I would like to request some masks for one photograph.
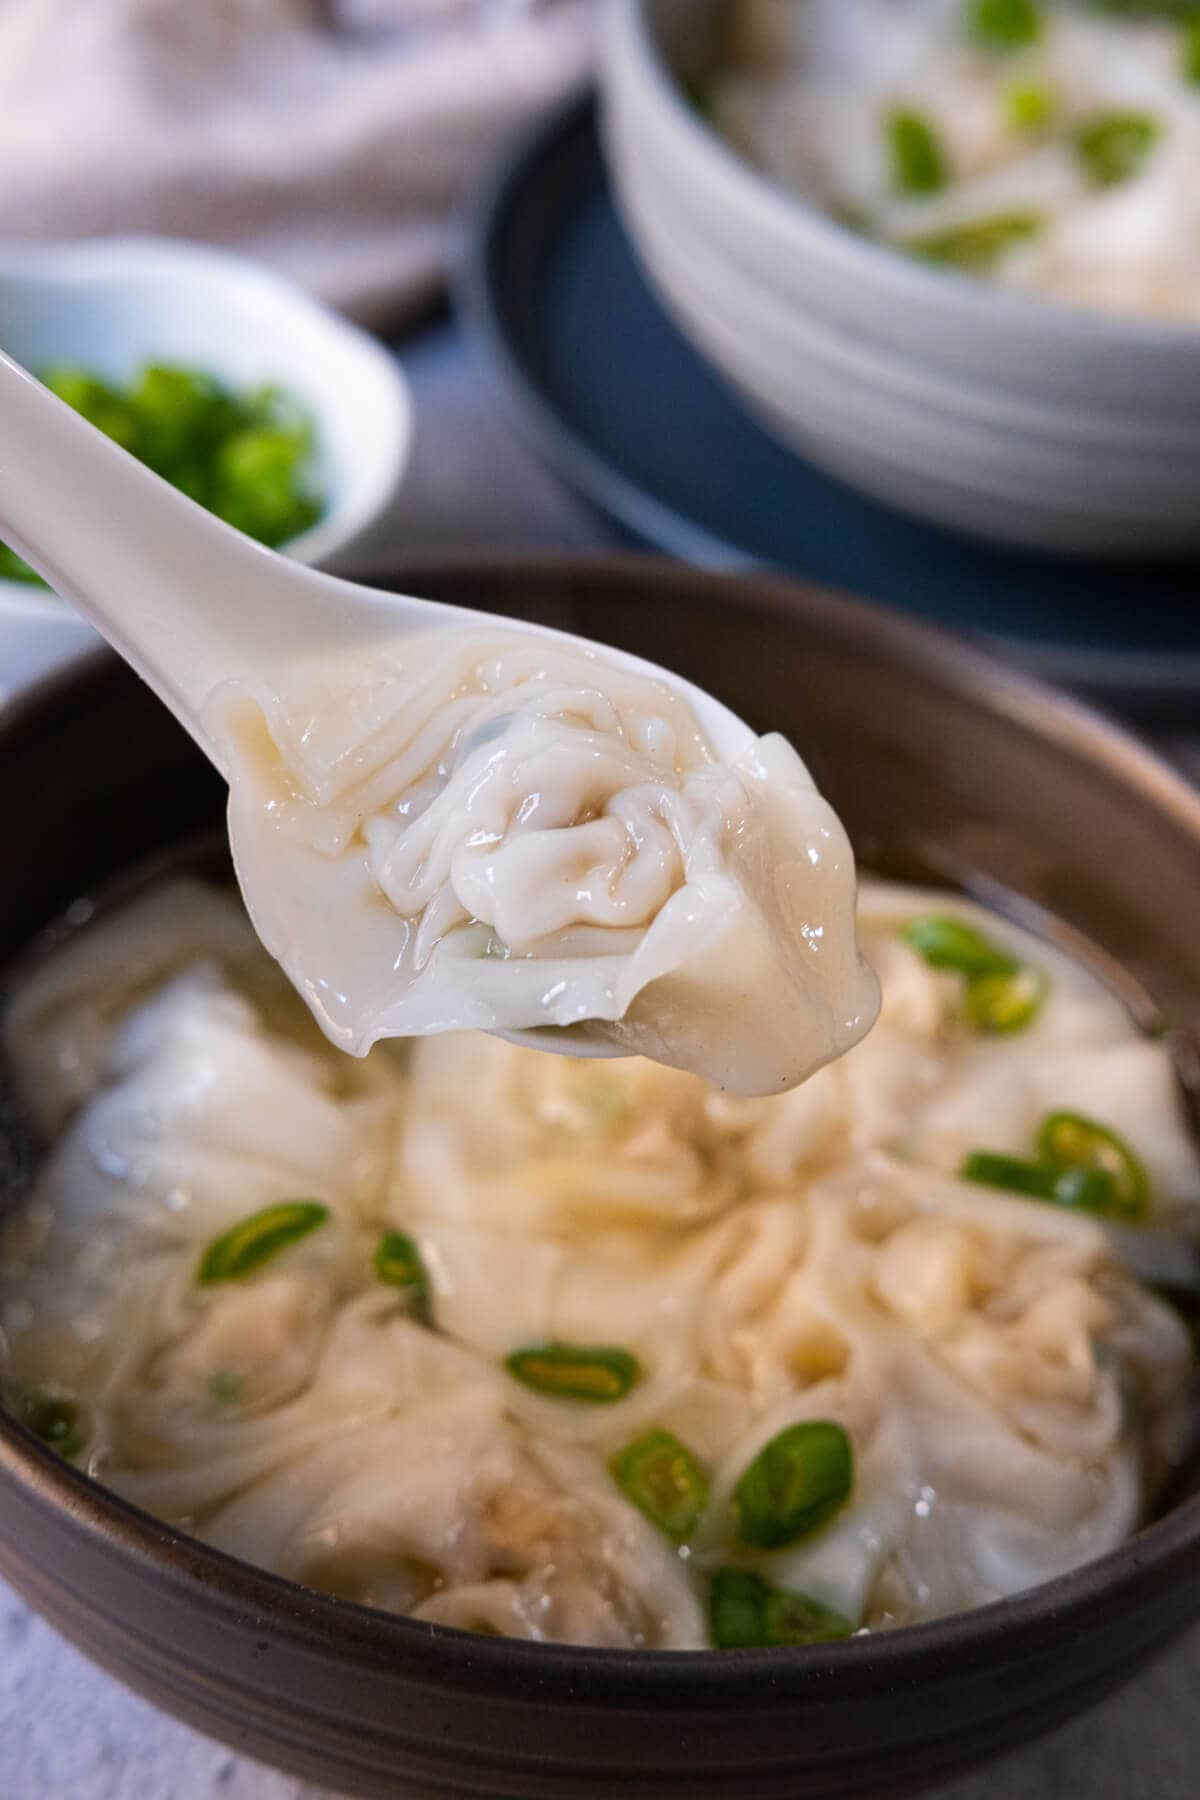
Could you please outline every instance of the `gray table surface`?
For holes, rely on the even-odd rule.
[[[237,1756],[158,1713],[90,1665],[0,1583],[0,1800],[337,1800],[334,1796]],[[418,556],[499,548],[588,549],[610,542],[602,523],[531,459],[500,416],[451,328],[440,326],[415,341],[405,357],[418,410],[415,454],[402,496],[361,554]],[[1200,1792],[1200,1636],[1198,1630],[1137,1682],[1085,1718],[974,1776],[939,1791],[936,1800],[1194,1800]],[[1200,780],[1200,746],[1177,739],[1169,748]],[[0,687],[3,691],[5,645],[0,634]]]

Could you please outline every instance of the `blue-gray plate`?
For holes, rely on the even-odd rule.
[[[782,447],[754,422],[665,314],[647,283],[614,209],[597,137],[594,98],[585,93],[537,124],[493,175],[475,207],[457,287],[460,314],[483,347],[513,416],[550,464],[634,539],[707,567],[771,565],[815,582],[864,595],[988,640],[1040,673],[1147,716],[1183,718],[1200,714],[1200,565],[1065,560],[1002,550],[928,526],[862,497]]]

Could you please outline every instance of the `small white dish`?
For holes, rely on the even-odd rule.
[[[0,348],[31,371],[56,363],[77,365],[110,380],[125,381],[147,362],[177,363],[202,369],[239,390],[274,382],[296,397],[314,420],[317,438],[316,476],[327,505],[316,525],[282,547],[284,555],[309,565],[333,566],[389,505],[399,487],[411,446],[412,412],[407,385],[393,358],[367,334],[252,262],[223,250],[162,238],[110,238],[71,244],[0,248]],[[0,580],[0,699],[22,682],[96,642],[94,633],[55,595],[31,584]]]

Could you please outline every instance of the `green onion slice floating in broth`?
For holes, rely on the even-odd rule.
[[[977,274],[986,273],[1012,250],[1036,237],[1044,225],[1041,215],[1031,211],[1011,211],[943,228],[923,236],[904,240],[899,247],[918,258],[942,266]]]
[[[1014,1034],[1027,1028],[1040,1012],[1049,991],[1049,980],[1040,970],[1025,966],[1011,972],[980,975],[967,981],[966,1010],[971,1023],[980,1031],[998,1034]]]
[[[595,1403],[610,1403],[622,1399],[637,1381],[640,1371],[637,1359],[627,1351],[611,1347],[574,1346],[557,1342],[519,1348],[507,1357],[505,1365],[514,1378],[533,1391],[548,1397]]]
[[[1073,1167],[1055,1174],[1052,1198],[1054,1203],[1065,1208],[1088,1212],[1100,1217],[1113,1219],[1121,1217],[1114,1180],[1102,1170]]]
[[[1040,1164],[1005,1154],[974,1150],[965,1158],[960,1168],[960,1178],[974,1183],[1049,1201],[1054,1199],[1054,1172]]]
[[[628,1499],[657,1527],[675,1541],[683,1541],[693,1532],[707,1505],[709,1486],[705,1471],[689,1449],[670,1432],[655,1429],[627,1446],[611,1460],[611,1472]]]
[[[200,1285],[209,1285],[246,1276],[320,1226],[329,1216],[329,1208],[315,1201],[297,1200],[270,1206],[250,1216],[211,1243],[202,1255],[196,1278]]]
[[[716,1570],[712,1580],[710,1594],[710,1631],[714,1647],[722,1649],[757,1648],[766,1645],[766,1603],[770,1591],[769,1584],[754,1571],[726,1568]]]
[[[960,1179],[1107,1218],[1121,1218],[1116,1182],[1104,1169],[1079,1166],[1056,1168],[999,1153],[976,1151],[966,1157],[960,1168]]]
[[[373,1259],[375,1271],[380,1280],[402,1291],[409,1302],[415,1315],[425,1323],[430,1323],[432,1318],[431,1290],[427,1272],[417,1244],[409,1234],[389,1230],[382,1236]]]
[[[1071,1111],[1055,1111],[1046,1116],[1038,1132],[1037,1147],[1040,1158],[1048,1167],[1060,1173],[1078,1171],[1107,1176],[1113,1187],[1113,1216],[1136,1222],[1144,1217],[1149,1207],[1150,1185],[1144,1166],[1129,1144],[1115,1132],[1097,1121]]]
[[[941,191],[947,184],[946,160],[933,124],[922,114],[902,107],[889,114],[885,125],[893,188],[903,194],[926,194]]]
[[[739,1649],[791,1645],[795,1646],[834,1641],[853,1635],[854,1628],[848,1619],[804,1594],[771,1586],[763,1577],[752,1571],[724,1567],[714,1573],[710,1593],[710,1631],[713,1645],[721,1649]]]
[[[806,1645],[843,1639],[853,1634],[854,1627],[844,1616],[806,1595],[789,1589],[772,1588],[768,1596],[766,1608],[766,1637],[768,1645]]]
[[[49,1447],[66,1459],[74,1457],[83,1448],[85,1440],[78,1406],[68,1398],[40,1389],[33,1388],[18,1392],[10,1407],[15,1417]]]
[[[903,928],[901,936],[932,968],[956,971],[971,977],[996,974],[1011,975],[1017,971],[1017,962],[1008,952],[987,938],[973,926],[953,916],[930,915],[914,919]]]
[[[1049,979],[1040,971],[1018,962],[1014,956],[969,924],[953,916],[928,915],[908,922],[900,935],[932,968],[960,973],[967,979],[966,1010],[969,1021],[980,1031],[1009,1035],[1027,1027],[1040,1011],[1049,992]]]
[[[739,1542],[765,1549],[782,1548],[812,1533],[834,1516],[849,1499],[853,1488],[853,1454],[849,1436],[836,1421],[805,1421],[784,1429],[767,1443],[742,1474],[731,1497]]]
[[[1134,111],[1114,111],[1094,115],[1078,126],[1073,139],[1076,155],[1090,179],[1098,186],[1114,186],[1133,178],[1138,174],[1161,135],[1161,125],[1153,115]]]

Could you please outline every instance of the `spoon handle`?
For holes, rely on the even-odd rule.
[[[330,579],[290,563],[216,519],[113,443],[6,356],[0,353],[0,535],[97,628],[176,714],[219,768],[221,747],[210,740],[201,720],[204,701],[220,681],[280,665],[295,638],[322,624],[328,632]]]
[[[219,770],[227,772],[223,746],[205,725],[212,690],[230,679],[277,678],[300,656],[321,659],[436,628],[520,629],[513,621],[347,582],[290,561],[230,528],[157,476],[79,416],[12,360],[0,353],[0,535],[99,630],[185,726]],[[636,657],[606,649],[605,657],[670,685],[689,701],[714,750],[730,762],[752,747],[753,732],[714,698]],[[543,636],[597,649],[572,635],[543,628]]]

